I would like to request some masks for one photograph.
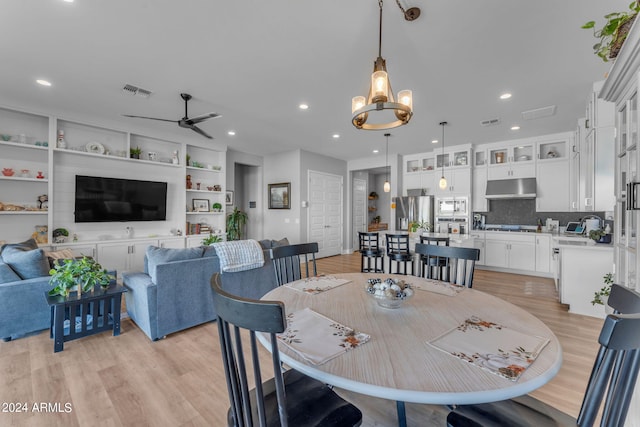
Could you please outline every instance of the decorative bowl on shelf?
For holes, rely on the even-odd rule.
[[[391,278],[384,279],[384,281],[378,278],[371,279],[368,279],[365,291],[374,298],[376,302],[380,307],[387,308],[399,308],[408,300],[413,296],[413,290],[410,285],[403,280],[395,280]]]
[[[2,170],[2,174],[5,176],[12,176],[16,173],[15,172],[12,168],[3,168]]]
[[[0,137],[3,141],[10,141],[11,137],[11,135],[7,134],[1,134]]]

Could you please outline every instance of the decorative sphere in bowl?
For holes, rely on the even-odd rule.
[[[413,290],[410,285],[403,280],[396,280],[389,278],[383,280],[375,278],[376,279],[369,279],[365,288],[365,291],[375,299],[378,305],[384,308],[397,308],[401,306],[409,299],[413,296]]]

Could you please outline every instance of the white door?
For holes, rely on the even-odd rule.
[[[353,236],[352,245],[355,251],[359,246],[359,237],[358,232],[367,232],[367,218],[366,220],[367,204],[366,187],[367,183],[366,180],[360,179],[354,179],[353,182],[353,218],[352,216]]]
[[[319,247],[319,257],[337,255],[341,253],[342,243],[342,176],[309,171],[309,205],[308,234],[310,242],[317,242]]]

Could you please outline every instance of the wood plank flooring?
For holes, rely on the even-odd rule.
[[[216,323],[206,324],[172,335],[162,341],[152,342],[129,319],[122,321],[122,333],[117,338],[105,333],[66,343],[64,352],[53,353],[53,344],[47,331],[0,345],[0,426],[225,426],[228,403],[226,385],[220,357]],[[474,279],[474,288],[497,296],[524,308],[545,322],[559,338],[564,352],[564,362],[560,373],[549,383],[532,394],[538,398],[572,415],[577,415],[597,348],[596,342],[602,320],[570,313],[558,301],[553,281],[549,279],[477,270]],[[342,390],[337,391],[358,406],[364,413],[363,426],[397,426],[395,402],[360,395]],[[438,406],[407,404],[409,426],[445,425],[446,409]],[[360,259],[358,254],[318,259],[318,272],[327,274],[359,271]],[[27,411],[16,412],[16,403],[22,409]]]

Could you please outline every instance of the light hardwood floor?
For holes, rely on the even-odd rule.
[[[220,357],[216,323],[205,324],[173,335],[153,343],[128,319],[122,322],[122,333],[117,338],[105,333],[66,343],[64,352],[53,353],[53,345],[47,332],[5,343],[0,341],[0,426],[225,426],[228,401],[225,381]],[[559,338],[564,352],[564,362],[560,373],[549,383],[532,394],[538,398],[574,416],[578,413],[583,393],[597,349],[597,337],[603,320],[568,313],[566,308],[557,302],[557,295],[551,279],[476,270],[474,288],[500,297],[526,309],[547,324]],[[358,406],[364,413],[363,426],[397,426],[394,402],[339,390],[340,394]],[[438,406],[407,404],[409,426],[445,425],[446,410]],[[359,271],[360,259],[358,254],[326,258],[318,261],[318,271],[325,274]],[[26,403],[26,412],[16,413],[16,404],[23,410]]]

